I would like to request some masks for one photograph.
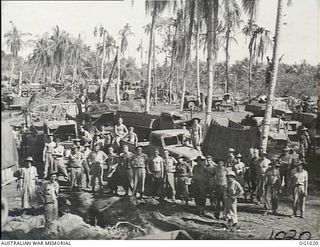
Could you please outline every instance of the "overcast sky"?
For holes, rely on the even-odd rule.
[[[86,43],[93,47],[99,40],[93,36],[93,28],[101,23],[113,37],[118,37],[119,30],[128,22],[136,35],[129,37],[129,55],[136,57],[140,64],[140,56],[136,50],[141,39],[146,48],[148,39],[143,30],[143,26],[150,22],[151,18],[145,14],[144,0],[134,0],[134,4],[129,0],[123,1],[55,1],[1,1],[2,12],[1,15],[2,22],[1,31],[1,36],[12,27],[8,21],[13,21],[18,28],[24,32],[29,32],[34,36],[41,35],[45,32],[52,32],[52,28],[56,25],[76,36],[80,33]],[[280,52],[284,56],[282,61],[290,64],[306,60],[308,63],[315,64],[319,63],[320,55],[320,0],[293,0],[293,4],[290,8],[285,8],[284,26]],[[257,24],[271,31],[273,36],[275,23],[277,0],[260,0],[261,3],[258,15]],[[231,57],[231,61],[239,60],[248,56],[247,44],[245,38],[241,34],[237,35],[238,45],[233,43],[230,51]],[[31,52],[31,48],[26,48],[20,54],[25,57]],[[2,38],[2,50],[8,52],[7,46]],[[219,60],[223,62],[224,56],[222,48],[220,51]],[[273,51],[269,50],[267,54],[271,57]]]

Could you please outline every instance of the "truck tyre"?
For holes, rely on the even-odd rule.
[[[130,100],[128,101],[134,100],[135,96],[133,95],[129,95],[128,99]]]
[[[129,100],[129,94],[127,93],[123,93],[122,98],[124,100]]]
[[[188,109],[190,109],[190,110],[194,109],[195,105],[196,107],[195,102],[191,101],[189,102],[188,103]]]
[[[28,97],[28,92],[26,91],[22,91],[21,94],[22,97]]]

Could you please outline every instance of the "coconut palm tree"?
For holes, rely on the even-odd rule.
[[[140,52],[141,66],[141,78],[143,78],[143,47],[142,38],[139,44],[139,45],[136,50],[139,52]]]
[[[127,22],[124,27],[119,31],[120,39],[120,51],[123,56],[124,56],[124,54],[128,49],[128,37],[133,35],[135,34],[131,31],[131,27]]]
[[[35,40],[31,41],[35,47],[33,51],[28,58],[29,62],[35,63],[35,66],[32,73],[31,77],[31,81],[34,79],[39,69],[41,70],[42,78],[42,82],[45,83],[47,76],[48,72],[52,65],[52,57],[54,52],[54,48],[55,44],[53,40],[51,40],[49,34],[45,33],[42,37]]]
[[[199,106],[201,103],[201,98],[200,93],[201,95],[200,88],[200,60],[199,56],[200,40],[200,36],[202,24],[202,20],[203,16],[202,17],[203,11],[203,1],[199,1],[201,0],[197,1],[196,2],[196,20],[195,24],[196,34],[196,77],[197,95],[198,102]]]
[[[212,105],[213,87],[214,80],[215,66],[217,58],[219,45],[218,44],[218,32],[219,24],[218,20],[219,4],[219,0],[205,0],[204,5],[205,15],[207,30],[207,59],[208,81],[208,94],[207,98],[206,119],[206,123],[207,125],[211,118]]]
[[[52,79],[59,80],[60,80],[64,72],[65,67],[67,58],[67,54],[70,43],[70,34],[63,30],[60,30],[59,26],[57,26],[53,28],[53,34],[51,37],[51,39],[54,43],[52,59],[53,59],[52,74]],[[56,74],[55,72],[56,69]]]
[[[272,42],[269,36],[270,36],[270,31],[265,29],[265,28],[259,26],[252,21],[250,19],[248,23],[243,29],[243,33],[250,38],[248,47],[249,53],[248,75],[249,85],[249,101],[251,97],[252,75],[252,68],[253,64],[257,62],[258,60],[262,61],[267,50],[271,45],[272,47]]]
[[[72,84],[74,89],[76,78],[80,69],[79,68],[81,67],[81,63],[85,55],[85,52],[88,51],[88,47],[85,46],[83,39],[82,39],[80,33],[77,38],[75,38],[71,39],[70,54],[70,62],[72,69]]]
[[[267,145],[271,119],[273,106],[274,102],[274,93],[276,85],[278,72],[279,58],[279,43],[281,39],[281,32],[284,5],[284,0],[278,0],[277,14],[275,28],[275,32],[272,63],[271,76],[269,90],[268,95],[267,104],[264,117],[262,131],[261,147],[265,152],[267,149]]]
[[[185,95],[186,87],[186,80],[190,56],[191,46],[191,42],[194,24],[195,6],[195,0],[191,0],[186,2],[185,3],[184,9],[185,13],[185,16],[189,16],[188,20],[189,22],[188,31],[186,31],[185,40],[185,53],[183,65],[184,66],[183,70],[182,85],[182,93],[180,105],[180,111],[183,111]]]
[[[23,48],[26,44],[24,40],[22,39],[26,36],[32,35],[29,33],[24,33],[17,29],[17,28],[13,23],[11,20],[10,22],[12,26],[12,29],[4,34],[4,37],[6,41],[6,43],[9,49],[12,54],[11,67],[11,74],[9,82],[9,87],[10,89],[14,78],[14,72],[15,62],[18,56],[18,54]]]
[[[154,43],[153,41],[154,37],[155,25],[157,17],[158,14],[162,13],[165,9],[171,5],[171,1],[160,1],[146,0],[145,3],[146,14],[151,14],[152,18],[150,29],[149,44],[148,53],[148,57],[147,78],[147,88],[146,97],[145,108],[145,112],[149,113],[150,111],[150,97],[151,93],[152,65],[152,59],[153,47],[152,47]]]
[[[98,34],[101,39],[102,36],[102,54],[100,70],[100,90],[99,99],[101,103],[103,100],[103,85],[104,69],[105,65],[106,47],[106,35],[108,34],[106,29],[101,25],[99,26],[101,27],[95,27],[94,32],[94,34],[95,38]]]
[[[241,19],[241,11],[239,6],[236,0],[224,0],[223,3],[224,12],[223,16],[225,23],[225,52],[226,60],[225,64],[226,70],[226,86],[225,90],[228,94],[229,90],[229,61],[230,57],[229,52],[230,41],[236,41],[234,37],[235,31],[236,29],[240,27]]]

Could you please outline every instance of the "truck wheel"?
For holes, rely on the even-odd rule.
[[[22,91],[21,94],[22,97],[28,97],[28,92],[26,91]]]
[[[124,92],[122,96],[123,100],[128,100],[129,98],[129,94],[125,93]]]
[[[133,95],[129,95],[128,98],[129,102],[130,101],[134,100],[135,96]]]
[[[195,102],[191,101],[192,102],[188,102],[188,109],[193,110],[195,106]]]

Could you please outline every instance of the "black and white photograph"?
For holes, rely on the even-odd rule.
[[[319,245],[320,234],[320,0],[111,0],[89,1],[1,1],[1,245],[73,245],[72,240],[300,240],[295,245]]]

